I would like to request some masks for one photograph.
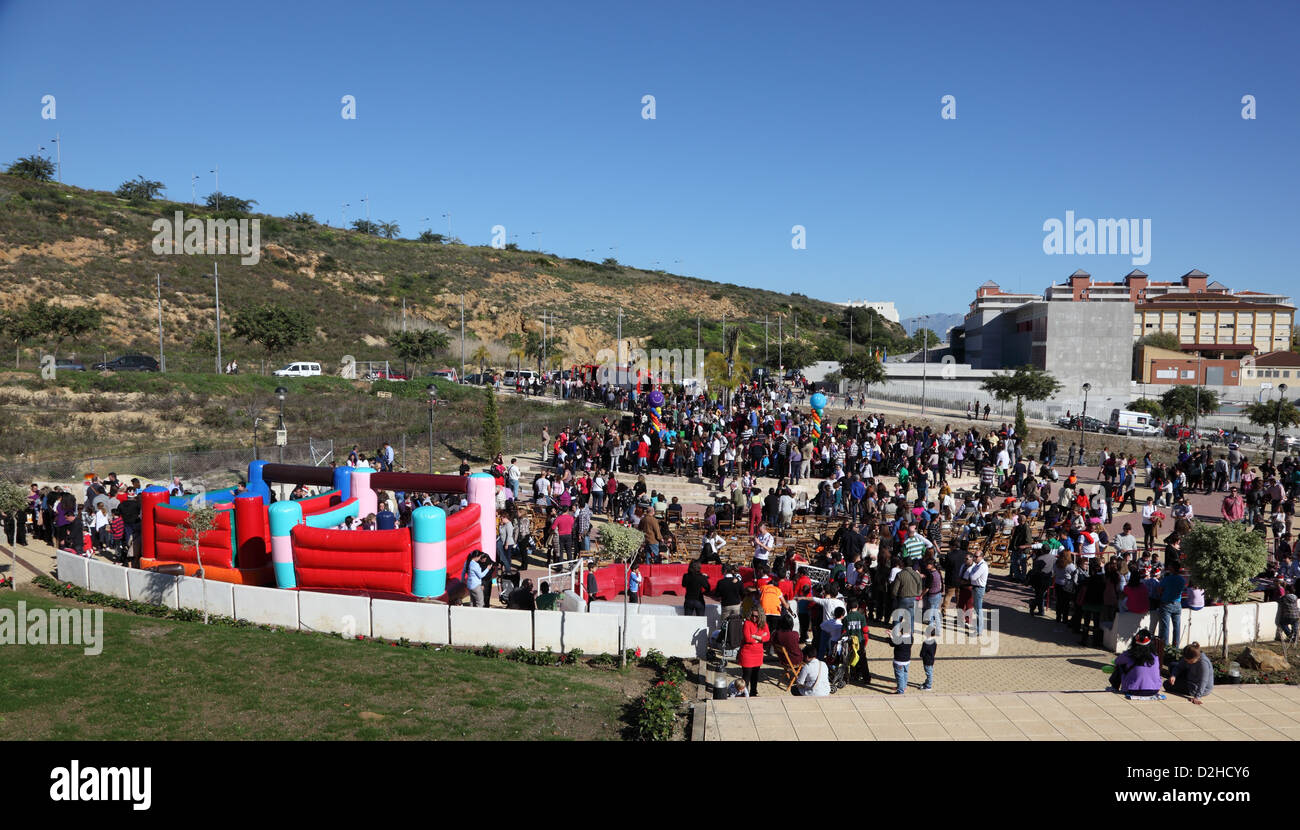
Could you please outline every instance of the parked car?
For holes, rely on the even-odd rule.
[[[84,364],[76,360],[65,358],[55,360],[55,370],[80,371],[85,371]]]
[[[391,369],[376,369],[367,376],[366,380],[380,380],[405,381],[410,378],[405,374]]]
[[[274,376],[281,377],[301,377],[322,376],[321,364],[314,362],[293,362],[284,367],[273,372]]]
[[[453,383],[458,383],[458,372],[454,369],[445,369],[429,372],[427,376],[432,377],[442,378]]]
[[[110,361],[97,363],[91,368],[96,371],[144,371],[155,372],[159,371],[159,365],[157,360],[147,355],[128,354]]]
[[[1075,430],[1079,430],[1081,420],[1083,431],[1100,433],[1103,429],[1105,425],[1099,420],[1095,418],[1075,416],[1068,418],[1063,416],[1056,421],[1058,426],[1065,429]]]

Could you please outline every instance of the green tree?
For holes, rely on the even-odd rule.
[[[427,243],[434,243],[441,244],[445,242],[446,238],[444,235],[436,233],[426,229],[420,233],[417,241]]]
[[[147,202],[158,198],[165,189],[161,182],[146,179],[143,175],[139,175],[136,179],[123,182],[115,192],[118,197],[127,199],[134,202]]]
[[[1178,335],[1173,332],[1165,331],[1156,331],[1144,336],[1137,341],[1137,345],[1147,345],[1158,348],[1175,351],[1180,351],[1181,344]]]
[[[55,165],[51,160],[38,155],[33,155],[20,158],[11,164],[7,169],[8,174],[39,181],[49,182],[53,179],[55,172]]]
[[[258,203],[254,200],[246,200],[227,194],[219,192],[214,192],[206,197],[205,204],[208,208],[219,211],[223,214],[246,214],[250,212],[252,206]]]
[[[1187,535],[1183,538],[1181,549],[1190,573],[1191,582],[1204,589],[1208,597],[1227,603],[1239,603],[1247,600],[1252,589],[1252,579],[1266,568],[1267,560],[1265,539],[1246,524],[1236,522],[1212,524],[1196,521]],[[1224,619],[1223,657],[1227,659],[1227,613]]]
[[[10,535],[16,540],[17,522],[26,521],[25,512],[29,504],[26,491],[16,483],[7,479],[0,479],[0,514]],[[16,588],[17,566],[16,551],[17,545],[13,545],[11,552],[13,558],[9,572],[10,577],[14,579],[11,587]]]
[[[76,306],[72,307],[54,306],[55,311],[53,332],[57,351],[65,340],[79,341],[83,336],[100,328],[103,323],[103,315],[100,309],[89,306]]]
[[[233,334],[238,338],[262,346],[266,359],[284,353],[310,341],[314,333],[312,322],[308,314],[303,310],[274,303],[248,308],[238,313],[233,325]]]
[[[816,362],[816,354],[814,348],[800,340],[784,343],[781,356],[786,370],[799,372]]]
[[[0,327],[8,338],[14,342],[16,350],[16,369],[18,365],[20,351],[23,346],[42,341],[54,326],[51,305],[42,299],[33,301],[21,309],[16,309],[0,316]]]
[[[880,384],[887,381],[888,375],[881,362],[865,350],[860,350],[845,357],[841,363],[841,374],[845,379],[860,384],[864,395],[872,383]]]
[[[1199,404],[1199,415],[1207,415],[1216,412],[1220,406],[1217,394],[1211,390],[1200,388],[1198,398],[1198,387],[1182,385],[1173,387],[1161,396],[1160,403],[1166,416],[1173,420],[1186,423],[1194,421],[1198,414],[1198,402]]]
[[[1164,409],[1160,402],[1156,400],[1147,398],[1141,398],[1129,404],[1127,408],[1132,411],[1147,413],[1156,417],[1163,417],[1164,413]]]
[[[290,221],[300,224],[313,225],[318,224],[313,214],[306,212],[296,212],[289,214],[286,218]]]
[[[490,354],[485,345],[480,344],[469,357],[478,366],[480,375],[486,372],[486,364],[490,358]]]
[[[1244,413],[1252,424],[1272,430],[1275,424],[1280,429],[1300,424],[1300,411],[1291,400],[1284,400],[1278,399],[1251,403],[1246,408]]]
[[[501,429],[495,392],[491,386],[487,386],[484,390],[486,397],[486,403],[482,426],[482,437],[484,456],[489,460],[494,459],[497,454],[501,452]]]
[[[198,568],[197,574],[202,582],[203,608],[203,624],[208,625],[209,617],[206,599],[206,575],[201,558],[201,537],[215,527],[216,508],[201,497],[196,497],[189,503],[188,516],[180,540],[181,548],[193,550]]]
[[[398,224],[394,222],[379,222],[377,234],[382,236],[386,239],[395,239],[400,232],[400,228]]]
[[[943,348],[944,342],[937,333],[930,329],[922,327],[917,329],[909,339],[907,346],[911,351],[919,351],[927,349]]]
[[[994,375],[982,383],[982,389],[999,401],[1015,400],[1016,406],[1016,436],[1023,441],[1027,436],[1023,406],[1024,400],[1035,401],[1047,400],[1063,386],[1049,372],[1027,365],[1016,368],[1012,372]]]
[[[447,334],[433,329],[408,329],[407,331],[397,333],[390,338],[391,346],[398,357],[415,364],[431,360],[448,348],[449,340]]]
[[[353,221],[352,225],[352,229],[364,234],[377,236],[381,230],[379,225],[367,219],[358,219]]]

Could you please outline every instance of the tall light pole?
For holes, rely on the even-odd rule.
[[[221,375],[223,366],[222,357],[221,324],[221,311],[219,293],[219,277],[218,264],[214,261],[214,286],[216,317],[216,338],[217,350],[216,359],[217,373]]]
[[[617,311],[616,336],[617,340],[616,349],[616,361],[615,384],[621,387],[623,382],[624,372],[624,359],[623,350],[622,327],[621,323],[623,315],[621,307]]]
[[[287,433],[284,418],[284,404],[288,391],[284,386],[280,386],[275,389],[275,394],[279,402],[279,411],[276,441],[279,453],[279,461],[282,465],[284,461],[284,447],[287,442]]]
[[[1285,401],[1285,393],[1288,387],[1285,383],[1278,384],[1279,398],[1275,410],[1275,414],[1273,440],[1273,445],[1270,464],[1276,468],[1276,458],[1277,446],[1279,442],[1279,433],[1280,415],[1283,404]]]
[[[159,335],[159,357],[160,371],[165,373],[166,369],[163,338],[163,326],[161,296],[161,280],[160,273],[156,274],[157,286],[157,299],[158,313]]]
[[[1091,383],[1085,382],[1082,386],[1085,396],[1083,411],[1080,417],[1080,456],[1082,457],[1084,447],[1085,431],[1085,424],[1087,407],[1088,395],[1091,387]]]
[[[261,420],[261,417],[255,417],[253,425],[253,436],[254,460],[260,460],[260,456],[258,444],[258,426]]]
[[[928,325],[924,325],[928,322],[929,315],[922,315],[923,324],[922,328],[923,336],[923,366],[922,389],[922,402],[921,409],[923,416],[926,412],[926,400],[928,369]]]
[[[460,374],[462,381],[465,367],[465,322],[464,293],[461,297],[460,333],[461,335],[461,361]]]
[[[61,175],[61,146],[60,133],[56,132],[56,137],[52,140],[56,146],[56,162],[57,178],[60,184],[62,182]]]
[[[345,230],[347,226],[346,219],[346,215],[347,209],[350,205],[350,203],[342,203],[341,205],[342,221],[340,227]]]
[[[219,165],[216,165],[210,172],[214,174],[216,201],[216,209],[220,211],[219,170]]]
[[[448,237],[447,241],[449,245],[453,239],[452,232],[452,214],[450,212],[442,214],[442,218],[446,218],[448,225]]]
[[[541,252],[540,243],[540,239],[541,231],[532,231],[529,236],[536,237],[534,250]]]
[[[431,383],[427,386],[427,390],[429,405],[429,473],[432,474],[434,467],[434,412],[437,400],[437,386]]]
[[[196,206],[196,184],[200,177],[196,174],[192,174],[191,179],[191,186],[192,194],[191,203],[192,207]]]
[[[1195,402],[1193,440],[1199,440],[1198,432],[1199,420],[1199,406],[1201,387],[1201,367],[1202,355],[1198,351],[1197,359]]]

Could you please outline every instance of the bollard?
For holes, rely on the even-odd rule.
[[[728,699],[729,681],[724,673],[715,678],[713,689],[713,700],[724,700]]]

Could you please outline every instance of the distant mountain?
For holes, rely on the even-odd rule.
[[[935,313],[929,315],[928,320],[920,316],[902,319],[901,324],[908,335],[912,335],[922,327],[927,327],[941,336],[945,335],[950,328],[961,324],[964,319],[964,315],[960,313]]]

